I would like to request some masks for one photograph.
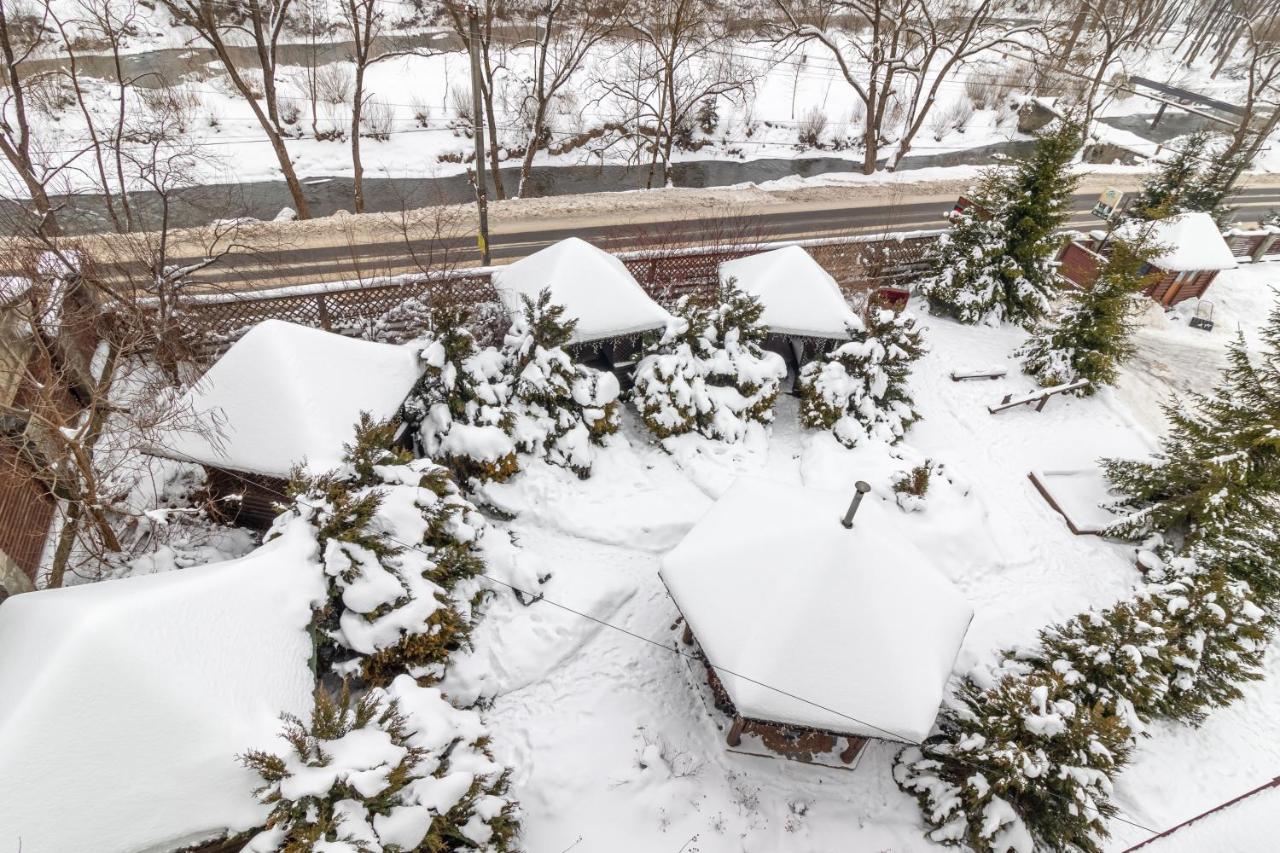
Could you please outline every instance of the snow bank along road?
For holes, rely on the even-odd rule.
[[[753,189],[610,193],[494,204],[490,239],[493,261],[500,264],[523,257],[564,238],[575,235],[610,250],[636,248],[643,235],[691,243],[742,235],[765,240],[936,229],[969,180],[951,180],[928,185],[858,185],[817,187],[782,192]],[[235,240],[252,248],[232,252],[196,276],[197,283],[221,290],[251,290],[290,284],[369,278],[418,271],[418,264],[431,257],[438,264],[443,249],[451,265],[478,265],[472,208],[463,205],[445,238],[433,243],[435,213],[425,211],[422,222],[407,226],[395,215],[341,216],[298,223],[252,223]],[[1070,228],[1097,227],[1101,222],[1089,213],[1102,186],[1136,189],[1136,179],[1091,174],[1074,198]],[[1256,221],[1280,206],[1280,186],[1254,186],[1242,190],[1236,200],[1236,219],[1242,222]]]

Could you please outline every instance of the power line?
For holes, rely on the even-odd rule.
[[[533,593],[480,571],[477,576],[508,589],[531,601],[540,601],[614,631],[672,654],[749,683],[887,735],[890,739],[920,748],[926,746],[923,742],[860,719],[855,716],[713,663],[705,657],[685,652],[675,645],[671,646],[549,598],[543,593]],[[315,511],[324,507],[306,503],[298,496],[292,497],[261,482],[254,482],[227,468],[220,468],[245,485],[258,488],[280,498],[286,503],[295,502]],[[389,541],[430,558],[434,555],[420,545],[403,541],[383,531],[382,533]],[[1073,808],[1079,808],[1081,803],[1044,786],[1043,793],[1060,800]],[[1159,831],[1113,814],[1112,819],[1157,836]],[[991,770],[976,762],[950,755],[950,759],[980,771]],[[200,461],[181,453],[174,453],[174,457],[184,456],[188,462],[203,465]],[[1094,810],[1102,817],[1100,810],[1093,806]]]

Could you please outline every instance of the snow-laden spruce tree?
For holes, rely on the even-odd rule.
[[[965,846],[980,853],[1034,853],[1039,850],[1100,852],[1107,819],[1117,811],[1110,801],[1112,776],[1131,750],[1130,710],[1122,703],[1080,703],[1068,676],[1018,661],[1008,661],[981,679],[966,678],[954,703],[944,707],[937,721],[939,732],[919,747],[904,748],[895,763],[894,776],[901,789],[917,797],[929,829],[925,836],[936,842]]]
[[[801,370],[797,387],[800,403],[800,420],[806,427],[831,430],[837,440],[849,448],[869,438],[890,443],[897,442],[919,417],[907,387],[911,366],[925,351],[921,330],[910,312],[897,312],[883,305],[873,303],[862,320],[857,319],[849,325],[850,341],[810,362]]]
[[[633,399],[646,425],[659,439],[694,432],[713,439],[731,442],[742,441],[752,424],[766,426],[772,423],[774,404],[787,368],[780,356],[763,349],[769,332],[761,322],[763,305],[730,280],[719,285],[714,302],[706,303],[684,297],[675,308],[676,320],[636,367]]]
[[[265,828],[248,840],[245,853],[303,853],[309,851],[356,853],[434,853],[447,850],[509,851],[515,848],[518,820],[516,805],[507,797],[509,771],[494,762],[488,750],[486,730],[476,712],[453,708],[438,689],[419,686],[410,676],[400,675],[385,688],[375,688],[354,700],[345,684],[336,699],[320,686],[310,723],[286,715],[283,737],[289,750],[283,755],[263,750],[249,751],[240,760],[264,780],[256,796],[272,809]]]
[[[1147,589],[1160,608],[1167,645],[1167,673],[1170,687],[1145,713],[1199,725],[1212,709],[1228,705],[1243,697],[1239,685],[1265,677],[1264,660],[1275,626],[1275,620],[1256,602],[1254,593],[1247,583],[1232,576],[1225,568],[1198,563],[1193,557],[1172,558]]]
[[[1150,275],[1144,273],[1146,262],[1159,251],[1150,239],[1138,235],[1132,240],[1112,239],[1096,280],[1091,287],[1067,289],[1062,303],[1049,318],[1035,328],[1030,338],[1016,353],[1022,360],[1022,369],[1046,388],[1085,378],[1091,383],[1075,393],[1089,396],[1099,387],[1115,383],[1120,365],[1134,354],[1132,336],[1135,316],[1143,304],[1142,290],[1149,284]]]
[[[515,419],[513,435],[518,449],[569,469],[584,479],[590,475],[593,456],[592,445],[599,445],[620,426],[617,398],[620,390],[615,376],[576,363],[565,350],[577,321],[564,319],[564,308],[551,302],[549,290],[542,291],[536,301],[523,296],[523,313],[516,318],[504,341],[503,352],[513,382],[511,404]]]
[[[950,232],[929,250],[930,271],[917,285],[918,291],[928,297],[933,312],[952,316],[964,323],[1006,322],[1029,326],[1046,314],[1059,285],[1052,261],[1061,242],[1058,232],[1070,214],[1070,200],[1079,179],[1069,168],[1083,142],[1081,125],[1065,120],[1040,135],[1033,150],[1009,166],[986,171],[973,197],[975,205],[960,216]]]
[[[1144,180],[1142,188],[1127,211],[1129,217],[1148,221],[1162,219],[1182,211],[1181,200],[1198,175],[1209,139],[1208,131],[1198,131],[1187,136],[1175,147],[1173,156],[1162,164],[1157,172]]]
[[[1245,581],[1271,606],[1280,590],[1280,578],[1273,562],[1239,551],[1241,529],[1267,530],[1280,526],[1280,318],[1280,309],[1274,310],[1263,332],[1264,345],[1254,361],[1241,334],[1228,346],[1228,365],[1217,388],[1207,394],[1194,394],[1186,404],[1172,402],[1164,408],[1171,425],[1153,461],[1102,460],[1108,479],[1123,495],[1113,506],[1125,513],[1107,528],[1108,534],[1137,540],[1157,532],[1178,551],[1190,548],[1203,549],[1202,560],[1212,560]],[[1267,538],[1252,547],[1269,547]]]
[[[461,482],[506,481],[519,470],[513,433],[516,418],[510,408],[512,385],[502,352],[493,347],[480,348],[468,328],[469,312],[462,307],[444,307],[431,311],[431,330],[424,341],[421,356],[425,366],[423,374],[404,403],[403,417],[416,432],[426,455],[451,469]]]
[[[1198,725],[1210,710],[1241,698],[1240,685],[1263,677],[1265,656],[1276,623],[1253,599],[1248,585],[1219,568],[1202,566],[1189,558],[1177,557],[1151,565],[1149,580],[1130,597],[1105,610],[1093,610],[1042,631],[1037,645],[1007,653],[999,668],[966,677],[956,701],[943,708],[936,735],[900,753],[894,772],[899,785],[919,798],[933,840],[967,844],[979,851],[1096,850],[1105,833],[1103,817],[1115,811],[1109,802],[1112,778],[1125,764],[1134,740],[1151,720],[1161,717]]]
[[[385,685],[402,672],[426,682],[441,678],[450,652],[467,642],[479,589],[475,578],[486,569],[479,541],[485,525],[482,517],[462,496],[447,470],[424,459],[410,459],[408,454],[387,450],[393,432],[389,424],[373,424],[365,415],[359,423],[343,469],[321,477],[295,477],[289,488],[292,501],[273,530],[300,516],[312,527],[329,587],[328,603],[316,616],[318,670],[356,678],[367,685]]]

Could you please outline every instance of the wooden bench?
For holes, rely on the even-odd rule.
[[[1086,379],[1081,379],[1066,384],[1039,389],[1033,392],[1015,398],[1010,394],[1006,395],[999,404],[988,406],[989,413],[995,414],[1010,408],[1035,403],[1035,410],[1038,412],[1042,411],[1050,397],[1078,390],[1090,386],[1090,381]]]
[[[960,369],[951,371],[950,377],[953,381],[957,382],[976,379],[996,379],[1001,378],[1007,375],[1007,368],[1003,367],[993,366],[994,367],[980,368]]]

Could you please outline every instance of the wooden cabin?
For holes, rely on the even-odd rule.
[[[565,308],[565,318],[577,321],[568,347],[574,355],[588,362],[595,356],[603,362],[602,367],[622,371],[634,364],[639,352],[639,336],[647,332],[664,329],[672,318],[668,311],[653,300],[620,259],[577,237],[565,239],[494,271],[492,280],[504,309],[513,320],[523,312],[525,298],[536,300],[544,288],[550,292],[552,302]]]
[[[153,455],[200,464],[205,468],[210,496],[232,522],[256,529],[267,529],[277,514],[276,506],[295,466],[314,476],[339,468],[362,412],[381,422],[395,418],[423,369],[415,348],[360,340],[277,320],[268,320],[257,325],[236,342],[184,396],[177,409],[191,420],[190,428],[175,430],[149,449]]]
[[[1165,248],[1149,263],[1147,271],[1158,273],[1143,293],[1167,308],[1185,300],[1203,296],[1219,273],[1238,266],[1234,254],[1211,217],[1203,212],[1188,212],[1152,223],[1127,223],[1117,228],[1111,239],[1148,227],[1152,228],[1152,239]],[[1060,274],[1078,287],[1090,287],[1096,279],[1105,256],[1107,236],[1104,232],[1093,232],[1086,238],[1068,241],[1058,256]]]
[[[692,666],[699,688],[706,690],[731,750],[843,767],[854,763],[870,739],[915,743],[928,737],[974,610],[899,529],[899,513],[873,494],[865,496],[848,529],[841,522],[852,497],[748,476],[737,480],[662,562],[660,574],[682,618],[684,640],[701,662]]]
[[[835,280],[802,246],[789,246],[724,262],[719,265],[719,277],[722,285],[734,280],[737,287],[758,299],[764,308],[760,320],[769,330],[768,349],[783,357],[793,382],[803,364],[820,354],[849,340],[849,325],[858,321]]]

